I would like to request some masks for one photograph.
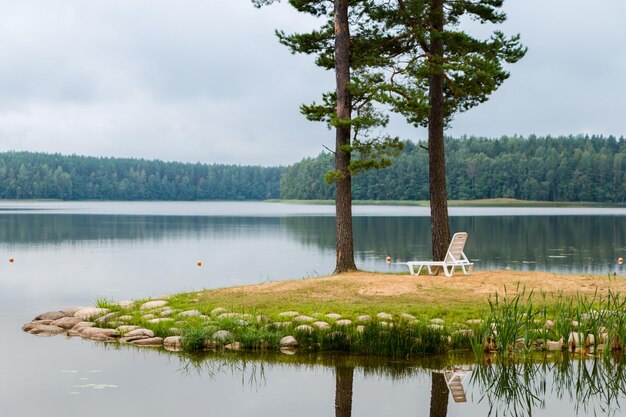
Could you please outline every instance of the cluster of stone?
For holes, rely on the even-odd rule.
[[[119,324],[132,319],[132,316],[120,316],[106,308],[90,307],[75,307],[57,311],[53,311],[41,314],[22,327],[25,332],[40,336],[65,335],[71,337],[81,337],[86,339],[104,342],[111,342],[128,343],[140,346],[156,346],[175,351],[181,348],[181,336],[171,336],[166,338],[156,337],[153,331],[136,325]],[[162,300],[145,303],[141,308],[145,310],[164,306],[167,302]],[[131,302],[119,302],[120,306],[129,307]],[[146,322],[159,323],[153,318],[147,318]],[[176,329],[172,327],[171,332],[175,333]]]
[[[280,340],[279,347],[284,353],[292,353],[299,345],[296,335],[304,333],[311,333],[316,330],[328,330],[333,326],[342,327],[356,325],[356,331],[363,332],[367,323],[374,319],[368,315],[360,315],[355,319],[347,319],[336,313],[305,315],[295,311],[287,311],[278,314],[279,321],[272,321],[266,316],[255,316],[231,312],[219,307],[212,310],[209,316],[197,310],[180,311],[171,308],[165,298],[142,303],[138,308],[141,320],[145,325],[171,322],[172,326],[168,332],[174,336],[163,338],[155,336],[153,331],[138,325],[129,325],[134,316],[126,315],[103,308],[91,307],[79,307],[44,313],[22,327],[28,333],[41,336],[49,336],[61,334],[99,341],[125,343],[141,346],[155,346],[176,351],[181,349],[182,343],[180,331],[176,326],[180,325],[185,318],[196,317],[217,323],[226,319],[235,321],[237,325],[244,327],[249,325],[253,322],[262,323],[268,328],[293,328],[294,334],[287,335]],[[229,330],[216,330],[204,344],[205,349],[215,349],[220,346],[232,350],[239,350],[241,345]],[[375,315],[379,325],[385,327],[394,325],[394,316],[383,311]],[[416,318],[409,314],[404,313],[397,316],[396,320],[412,323],[417,322]],[[435,329],[443,329],[444,322],[440,319],[432,319],[429,325]],[[135,307],[132,301],[121,301],[116,304],[125,309]]]

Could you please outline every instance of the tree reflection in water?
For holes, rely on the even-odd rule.
[[[620,409],[620,400],[626,396],[626,374],[623,357],[586,358],[581,356],[571,357],[566,352],[555,361],[548,361],[545,356],[541,362],[528,358],[518,361],[505,360],[495,364],[485,363],[474,368],[470,385],[482,395],[479,401],[487,400],[489,407],[489,416],[533,416],[533,410],[546,408],[546,397],[551,394],[562,403],[566,402],[573,405],[576,415],[615,415]]]
[[[560,353],[537,357],[527,356],[511,359],[499,358],[488,358],[483,364],[470,364],[469,358],[465,359],[451,356],[425,359],[424,363],[396,361],[392,362],[378,359],[349,356],[315,355],[259,355],[214,353],[201,357],[184,355],[180,357],[184,372],[196,371],[211,377],[224,373],[229,373],[241,378],[241,383],[256,386],[267,384],[265,368],[269,366],[286,366],[314,371],[317,367],[333,369],[335,378],[335,417],[351,417],[353,406],[353,391],[360,387],[355,385],[355,371],[361,372],[364,378],[413,381],[419,376],[430,375],[430,417],[447,417],[450,401],[450,390],[443,369],[450,369],[451,363],[462,364],[464,369],[471,369],[470,375],[463,386],[467,393],[468,402],[464,402],[465,396],[454,406],[465,415],[478,415],[520,417],[532,416],[539,410],[565,410],[572,406],[574,415],[616,415],[620,410],[620,401],[626,397],[626,367],[622,358],[608,356],[591,358]]]

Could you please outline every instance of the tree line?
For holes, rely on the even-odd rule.
[[[532,135],[527,138],[517,136],[489,139],[476,137],[446,138],[447,159],[446,172],[449,199],[465,200],[499,198],[547,201],[626,202],[626,138],[594,136],[540,137]],[[429,193],[428,170],[428,151],[424,142],[406,142],[403,150],[390,167],[380,170],[366,172],[353,179],[353,198],[360,200],[428,200]],[[334,199],[334,188],[323,181],[324,174],[333,167],[333,156],[324,152],[315,158],[307,158],[287,168],[281,179],[280,190],[282,199]]]
[[[170,162],[140,159],[87,157],[83,156],[11,151],[0,153],[0,198],[9,199],[113,200],[258,200],[279,198],[279,182],[285,167],[270,167]]]
[[[105,158],[25,152],[0,152],[0,199],[118,200],[262,200],[275,198],[312,200],[334,198],[334,185],[329,185],[323,177],[334,167],[334,157],[326,152],[287,167],[269,167],[150,161],[141,159]],[[529,137],[504,137],[497,139],[472,137],[446,138],[447,159],[446,170],[449,198],[465,200],[495,198],[511,198],[542,201],[626,202],[626,139],[609,136]],[[364,172],[353,178],[353,197],[358,200],[427,200],[429,195],[428,168],[428,154],[425,143],[406,141],[402,152],[388,168]]]

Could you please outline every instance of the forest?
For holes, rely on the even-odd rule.
[[[324,175],[334,167],[332,154],[323,153],[314,158],[307,158],[288,167],[269,167],[151,161],[140,159],[87,157],[82,156],[9,151],[0,154],[0,199],[122,200],[210,200],[333,199],[334,187],[325,182]],[[505,137],[497,139],[472,137],[446,138],[448,197],[455,200],[502,198],[543,201],[605,202],[626,202],[626,139],[609,136],[527,137]],[[406,141],[402,152],[388,168],[358,174],[353,180],[353,199],[358,200],[428,200],[428,156],[425,142]]]
[[[600,136],[538,137],[505,137],[490,139],[474,137],[446,138],[446,170],[449,200],[462,200],[504,198],[545,201],[604,202],[626,202],[626,139]],[[407,142],[401,155],[394,159],[392,166],[381,170],[368,171],[353,178],[353,199],[358,200],[428,200],[428,156],[425,142]],[[333,197],[334,188],[323,181],[323,174],[332,168],[333,160],[332,155],[324,153],[315,158],[308,158],[289,167],[281,178],[280,193],[283,199],[329,199]]]
[[[121,158],[105,158],[25,152],[0,152],[0,197],[6,199],[110,200],[263,200],[279,197],[279,180],[285,168],[191,163],[167,162],[152,160]]]

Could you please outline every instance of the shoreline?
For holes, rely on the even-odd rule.
[[[337,276],[275,282],[246,286],[203,290],[135,301],[98,300],[95,306],[82,308],[76,307],[41,314],[21,328],[25,331],[39,336],[68,335],[104,342],[127,343],[139,346],[154,346],[176,351],[221,350],[293,350],[341,352],[382,356],[411,356],[446,352],[452,350],[475,350],[488,347],[489,326],[496,326],[500,311],[509,311],[512,305],[536,310],[532,320],[520,316],[513,319],[544,333],[523,344],[527,348],[558,350],[589,347],[588,334],[594,334],[593,347],[608,341],[611,325],[617,316],[607,317],[584,331],[578,328],[581,314],[589,315],[591,308],[617,305],[626,289],[626,278],[594,275],[504,271],[478,271],[468,276],[460,274],[453,277],[396,275],[358,271]],[[511,341],[499,340],[492,350],[506,347]],[[568,322],[555,324],[559,318]],[[516,334],[512,343],[520,342]],[[563,310],[569,302],[570,310]]]

